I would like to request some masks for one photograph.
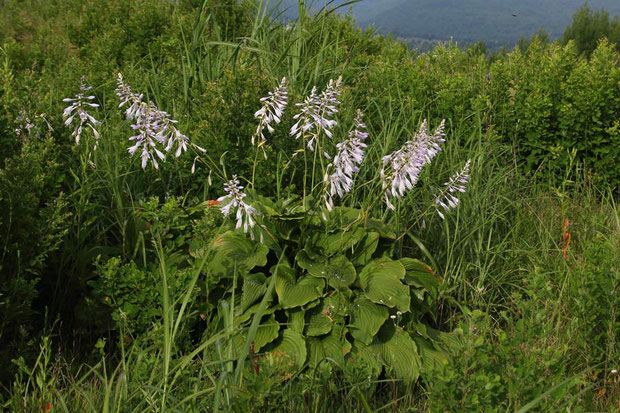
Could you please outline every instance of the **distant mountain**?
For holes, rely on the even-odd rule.
[[[560,37],[571,20],[575,11],[584,4],[584,0],[363,0],[359,3],[339,9],[343,13],[347,13],[350,7],[357,23],[362,27],[375,26],[378,32],[385,34],[391,33],[398,37],[410,39],[446,40],[453,39],[462,43],[469,43],[483,41],[492,47],[504,45],[513,45],[522,37],[529,37],[543,27],[553,39]],[[612,15],[620,15],[620,0],[589,0],[590,9],[604,8]],[[283,0],[282,5],[288,18],[297,18],[297,0]],[[315,10],[329,3],[330,8],[347,2],[347,0],[317,0],[312,3]]]

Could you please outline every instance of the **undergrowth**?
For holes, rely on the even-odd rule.
[[[620,74],[617,51],[604,40],[589,58],[579,55],[573,45],[546,44],[534,38],[528,48],[490,57],[449,43],[419,56],[394,39],[357,29],[351,20],[327,9],[311,15],[301,1],[298,21],[286,22],[265,1],[48,1],[0,1],[0,247],[0,407],[18,412],[267,411],[614,411],[620,408],[619,348],[620,218],[617,202]],[[168,149],[147,159],[128,155],[129,138],[145,126],[117,106],[118,73],[150,112],[186,135],[187,150]],[[413,187],[389,193],[385,158],[416,136],[424,118],[435,128],[445,118],[445,142],[431,165],[420,170]],[[300,105],[316,85],[321,92],[342,77],[330,140],[323,127],[291,136]],[[354,184],[342,194],[330,190],[325,177],[334,177],[336,147],[354,130],[366,131],[363,162],[355,162]],[[99,138],[85,126],[78,142],[63,118],[63,98],[76,95],[83,76]],[[261,97],[285,84],[289,105],[262,142],[256,127]],[[438,194],[468,160],[469,178],[457,206],[440,207]],[[239,225],[221,213],[233,191],[238,197],[234,208],[246,208]],[[316,153],[307,147],[314,135]]]

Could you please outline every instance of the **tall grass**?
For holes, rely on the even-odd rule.
[[[73,361],[58,327],[42,336],[39,354],[33,361],[17,359],[18,373],[0,397],[0,405],[11,411],[117,412],[170,411],[373,411],[450,410],[445,400],[454,399],[481,409],[472,393],[501,410],[527,411],[555,405],[613,409],[619,401],[618,376],[611,374],[618,351],[618,313],[614,297],[618,274],[613,262],[620,237],[620,217],[615,193],[595,188],[577,162],[571,163],[558,183],[534,179],[518,165],[516,149],[489,124],[493,116],[493,104],[454,108],[449,119],[447,141],[433,168],[424,171],[414,194],[401,203],[397,214],[389,215],[371,193],[381,159],[411,137],[425,117],[435,126],[437,112],[451,104],[437,94],[413,97],[406,80],[387,78],[384,94],[349,86],[336,135],[345,136],[357,108],[365,112],[371,137],[359,178],[359,184],[342,205],[365,205],[395,228],[400,236],[396,255],[423,258],[442,279],[437,306],[427,321],[436,330],[453,331],[454,342],[460,342],[448,363],[453,370],[433,373],[409,389],[384,377],[370,381],[351,366],[332,366],[332,376],[326,377],[319,368],[287,374],[270,354],[252,355],[252,345],[275,280],[274,276],[240,349],[232,339],[239,296],[237,272],[232,281],[231,299],[217,304],[207,324],[190,332],[185,320],[200,317],[201,303],[192,302],[196,288],[208,290],[213,276],[205,270],[209,259],[205,245],[180,258],[169,230],[145,219],[141,202],[178,196],[184,214],[194,199],[207,203],[214,191],[206,182],[208,168],[221,180],[228,165],[226,155],[194,175],[187,174],[189,161],[179,160],[152,174],[142,174],[128,158],[122,137],[131,133],[116,113],[108,117],[93,170],[79,148],[62,156],[67,172],[66,182],[73,210],[55,278],[53,307],[71,307],[70,298],[75,290],[87,291],[98,274],[91,265],[96,258],[118,256],[159,274],[160,312],[144,337],[134,337],[122,329],[114,333],[93,332],[91,356]],[[196,137],[215,145],[221,131],[203,132],[204,99],[224,79],[237,79],[259,70],[272,84],[287,76],[296,99],[341,74],[364,86],[373,59],[386,59],[377,66],[393,64],[431,65],[431,59],[418,64],[402,45],[358,31],[355,37],[330,6],[312,14],[300,0],[298,21],[286,23],[269,1],[257,0],[239,28],[219,20],[206,0],[187,17],[175,5],[173,22],[179,35],[172,64],[152,49],[131,63],[151,69],[131,68],[134,76],[158,105],[180,114],[196,128]],[[471,181],[458,209],[444,221],[430,210],[437,188],[468,159],[472,160]],[[521,371],[497,375],[493,363],[520,363],[536,369],[527,355],[537,353],[558,356],[547,381],[524,385]],[[292,160],[282,150],[276,163],[274,192],[279,197],[302,179],[285,168]],[[185,265],[192,275],[181,292],[171,288],[178,265]],[[471,83],[483,80],[487,62],[483,59],[472,67],[477,74],[458,80]],[[96,94],[106,107],[117,106],[109,84]],[[385,48],[390,56],[369,57],[363,54],[373,48]],[[572,244],[565,245],[563,225],[569,220]],[[595,306],[594,294],[611,308],[610,312]],[[501,352],[503,340],[509,340],[516,351]],[[445,59],[454,50],[444,48],[433,59]],[[182,85],[172,101],[165,102],[174,86]],[[597,256],[592,245],[605,245],[603,256]],[[461,83],[447,91],[456,95],[466,87]],[[464,383],[465,389],[440,386],[444,383]],[[172,66],[178,78],[163,80]],[[259,356],[260,374],[254,373],[254,356]],[[12,70],[6,62],[4,79],[12,79]],[[463,349],[475,352],[471,365]],[[595,313],[602,321],[599,325],[587,316]],[[60,76],[71,77],[72,69],[64,68]],[[486,324],[477,319],[479,312],[488,316]],[[33,85],[33,95],[48,94]],[[600,274],[600,267],[610,271],[609,277]],[[287,143],[275,138],[273,146]],[[555,346],[559,352],[544,352]],[[321,183],[320,173],[312,178]]]

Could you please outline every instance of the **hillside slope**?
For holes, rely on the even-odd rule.
[[[484,41],[490,45],[514,44],[520,38],[524,36],[529,37],[543,27],[554,38],[561,36],[576,10],[583,4],[584,0],[470,0],[466,2],[459,0],[364,0],[350,8],[358,23],[364,28],[373,25],[382,33],[392,33],[398,37],[446,40],[452,38],[461,42]],[[590,8],[597,9],[603,7],[612,14],[620,15],[620,0],[593,0],[589,2]],[[284,0],[281,5],[287,9],[286,17],[295,18],[297,0]],[[326,0],[317,0],[313,4],[316,9],[330,3],[330,7],[347,2],[343,0],[330,1]],[[347,6],[340,9],[344,14],[349,10]]]

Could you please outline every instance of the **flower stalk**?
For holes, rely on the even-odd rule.
[[[72,133],[72,137],[74,137],[76,145],[78,145],[83,132],[86,126],[91,130],[95,139],[93,150],[97,149],[97,141],[100,135],[96,128],[101,123],[86,111],[89,108],[99,108],[98,104],[92,102],[96,96],[85,94],[93,88],[85,85],[84,76],[82,76],[80,82],[80,93],[78,93],[72,98],[66,98],[62,100],[71,104],[64,109],[63,114],[64,123],[66,127],[70,127],[74,120],[78,120],[76,126]]]
[[[396,210],[391,200],[401,198],[416,185],[420,174],[424,166],[430,163],[433,159],[441,150],[440,144],[445,142],[445,121],[442,121],[440,125],[433,134],[429,134],[427,121],[423,121],[419,131],[412,139],[408,141],[398,150],[382,158],[383,166],[380,172],[380,177],[382,184],[382,196],[388,208],[392,210]]]

